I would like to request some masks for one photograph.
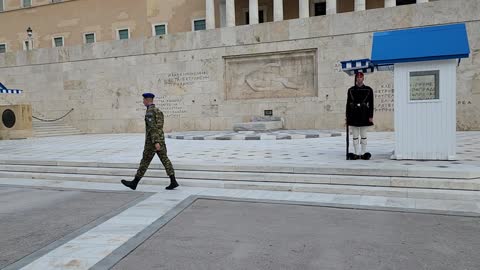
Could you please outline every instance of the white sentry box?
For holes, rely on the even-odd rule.
[[[395,91],[394,95],[395,109],[395,151],[392,159],[444,160],[455,160],[456,150],[456,59],[445,60],[407,63],[401,63],[395,64],[394,79]]]
[[[390,67],[394,67],[394,93],[395,149],[391,159],[442,160],[456,160],[456,71],[457,59],[468,58],[470,53],[466,24],[453,24],[374,33],[371,62],[379,70]]]

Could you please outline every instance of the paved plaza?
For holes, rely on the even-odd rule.
[[[321,258],[328,258],[324,262],[328,269],[373,269],[364,267],[371,266],[375,269],[412,269],[401,267],[422,265],[428,269],[478,269],[479,262],[476,253],[480,244],[480,239],[477,235],[480,217],[480,209],[476,214],[454,201],[442,211],[434,210],[436,205],[449,205],[441,200],[417,200],[382,197],[265,191],[183,187],[174,191],[166,191],[160,186],[141,185],[140,190],[154,193],[107,220],[81,230],[75,238],[59,239],[48,247],[49,252],[37,252],[4,269],[111,269],[197,269],[211,269],[217,265],[222,269],[262,269],[325,269],[315,267],[321,264]],[[116,192],[125,190],[119,184],[10,179],[0,179],[3,185],[23,186],[27,189],[38,188],[56,190],[75,189]],[[232,251],[231,257],[217,261],[220,252]],[[25,206],[35,209],[29,198],[24,197],[20,202]],[[217,203],[205,205],[203,199],[215,199]],[[79,215],[75,210],[64,214]],[[239,199],[239,204],[227,203]],[[432,210],[419,210],[415,208],[429,209],[428,204]],[[49,220],[47,215],[43,215],[43,220]],[[289,260],[293,255],[297,260]],[[199,203],[191,204],[200,199]]]
[[[323,167],[332,166],[342,168],[359,166],[379,169],[385,167],[393,168],[422,167],[441,169],[454,168],[460,170],[473,170],[479,168],[480,160],[480,132],[457,132],[457,161],[431,161],[389,160],[395,145],[393,132],[370,132],[368,140],[368,151],[372,153],[372,160],[368,161],[359,160],[353,161],[345,161],[345,136],[328,136],[320,138],[276,140],[188,140],[166,139],[168,154],[174,165],[184,164],[207,165],[249,165],[270,166],[281,165]],[[93,135],[81,135],[57,137],[36,138],[23,140],[0,141],[0,160],[61,161],[85,162],[126,163],[138,164],[141,158],[144,144],[144,134],[97,134]],[[157,159],[151,163],[158,163]]]
[[[0,269],[5,267],[25,257],[48,253],[52,249],[47,247],[57,241],[64,242],[73,238],[114,216],[132,205],[145,198],[144,193],[95,191],[91,190],[71,190],[34,187],[8,186],[0,186],[0,202],[2,206],[0,213],[0,225],[2,232],[0,236]]]
[[[2,225],[8,232],[0,237],[3,255],[0,268],[10,269],[423,269],[478,269],[480,264],[476,255],[479,248],[480,203],[477,191],[444,190],[457,195],[453,198],[437,196],[433,198],[359,195],[241,189],[182,186],[173,191],[166,191],[162,185],[141,183],[137,191],[130,191],[118,183],[79,181],[43,178],[37,179],[11,176],[0,176],[2,206]],[[333,168],[340,171],[365,166],[374,172],[396,169],[419,170],[448,175],[467,172],[473,177],[464,181],[478,181],[480,154],[480,132],[458,132],[458,161],[397,161],[388,159],[394,146],[393,132],[372,133],[369,137],[369,149],[375,157],[369,161],[345,161],[344,156],[344,136],[281,140],[186,140],[166,139],[169,155],[175,166],[219,166],[256,166],[263,169],[288,167]],[[140,159],[144,139],[143,134],[99,134],[0,141],[0,167],[17,162],[54,164],[64,162],[93,165],[101,163],[137,165]],[[154,160],[155,167],[159,169],[159,160]],[[15,241],[16,237],[23,237],[25,241]],[[430,189],[423,192],[438,192]]]
[[[0,0],[0,47],[0,270],[397,270],[480,270],[480,30],[480,0],[283,0],[86,1]],[[362,153],[352,156],[354,143]]]
[[[458,269],[480,269],[480,259],[477,255],[480,244],[479,238],[472,238],[480,229],[479,217],[456,216],[369,209],[359,209],[251,201],[247,202],[241,201],[198,199],[171,221],[114,266],[114,270],[127,269],[301,269],[307,270],[328,269],[421,269],[426,265],[431,269],[443,270]],[[179,254],[183,254],[181,260],[177,259]]]

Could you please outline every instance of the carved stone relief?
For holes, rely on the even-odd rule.
[[[226,99],[248,99],[271,98],[305,97],[317,95],[316,84],[316,49],[308,50],[249,55],[225,57],[225,69]]]

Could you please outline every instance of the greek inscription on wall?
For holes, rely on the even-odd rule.
[[[343,72],[341,63],[335,62],[337,63],[335,63],[333,68],[335,72]]]
[[[470,100],[457,100],[457,105],[472,105],[472,101]]]
[[[375,105],[375,112],[393,112],[394,110],[394,92],[393,85],[391,84],[382,84],[378,89],[374,91],[374,95],[375,99],[374,101]]]
[[[158,107],[163,113],[165,118],[179,118],[186,114],[187,112],[186,106],[184,104],[184,99],[183,97],[175,96],[156,96],[154,102],[157,108]],[[144,106],[141,110],[140,106],[136,111],[140,111],[144,112],[145,111],[145,107]],[[136,102],[140,105],[142,103],[140,102]]]
[[[157,101],[156,99],[156,105],[161,109],[164,114],[165,118],[178,118],[186,114],[187,112],[186,108],[184,104],[184,99],[183,97],[175,96],[159,96]]]
[[[426,71],[422,72],[410,72],[410,100],[428,100],[439,99],[439,88],[438,83],[439,71]]]
[[[174,72],[168,73],[166,78],[164,79],[163,80],[164,86],[187,86],[192,85],[196,82],[207,81],[209,80],[209,76],[207,72],[208,71],[199,71],[197,72]]]

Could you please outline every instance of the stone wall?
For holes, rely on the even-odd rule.
[[[353,79],[340,71],[339,60],[370,57],[372,32],[413,27],[461,22],[466,22],[472,51],[470,58],[461,60],[457,74],[457,108],[458,130],[480,130],[480,3],[476,0],[449,1],[445,0],[419,5],[411,5],[262,24],[169,35],[159,38],[136,39],[62,48],[45,49],[0,55],[0,80],[9,87],[22,89],[26,92],[20,97],[0,95],[0,104],[31,102],[34,114],[49,118],[61,116],[71,108],[76,109],[66,118],[71,124],[85,132],[101,133],[120,132],[142,132],[144,125],[141,92],[152,91],[158,96],[156,103],[166,112],[166,131],[197,130],[231,130],[234,123],[248,121],[254,116],[263,115],[264,110],[273,110],[273,115],[283,117],[288,129],[320,129],[343,128],[346,93],[346,89],[353,84]],[[379,130],[391,130],[393,126],[393,72],[377,72],[366,77],[366,84],[374,87],[376,99],[375,128]]]

